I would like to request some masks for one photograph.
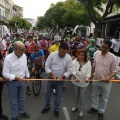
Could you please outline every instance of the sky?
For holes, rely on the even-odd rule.
[[[37,16],[44,16],[45,13],[49,8],[52,3],[56,4],[57,2],[62,1],[66,1],[64,0],[11,0],[15,3],[13,4],[17,4],[18,6],[23,7],[23,17],[26,18],[32,18],[36,20],[37,20]]]

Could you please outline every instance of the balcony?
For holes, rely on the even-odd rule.
[[[2,22],[6,24],[9,24],[9,19],[1,15],[0,16],[0,22]]]
[[[5,7],[5,12],[8,13],[10,13],[10,9],[6,8]]]
[[[5,5],[1,3],[0,2],[0,6],[3,8],[5,8]]]
[[[1,15],[0,16],[0,22],[4,22],[5,21],[5,17]]]

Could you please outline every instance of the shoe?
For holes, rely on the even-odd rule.
[[[31,95],[31,91],[29,87],[27,89],[27,94],[30,95]]]
[[[103,120],[104,118],[103,119],[103,115],[104,114],[100,113],[98,115],[98,120]]]
[[[54,88],[53,90],[53,94],[56,94],[56,92]]]
[[[71,112],[74,112],[78,110],[78,107],[73,107],[71,110]]]
[[[83,117],[83,112],[80,112],[78,116],[81,118]]]
[[[2,114],[0,117],[0,120],[8,120],[8,117],[6,115]]]
[[[17,117],[15,118],[10,119],[12,120],[19,120]]]
[[[26,118],[30,118],[30,114],[29,114],[26,112],[22,113],[20,113],[20,117]]]
[[[99,111],[93,108],[92,108],[86,112],[89,114],[93,114],[98,112]]]
[[[57,119],[59,116],[59,111],[54,111],[54,114]]]
[[[49,111],[50,110],[50,106],[49,108],[45,108],[40,112],[43,114]]]

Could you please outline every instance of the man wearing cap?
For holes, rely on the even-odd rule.
[[[91,45],[90,44],[87,48],[89,59],[91,62],[92,65],[93,63],[93,56],[94,54],[97,50],[96,43],[95,39],[90,39]]]
[[[34,51],[34,47],[35,43],[34,43],[32,35],[28,35],[27,37],[27,41],[25,42],[26,52],[27,57],[30,57],[31,53],[35,52]]]
[[[35,45],[37,46],[34,46],[34,51],[31,55],[30,58],[31,56],[32,64],[32,72],[31,70],[32,74],[34,74],[35,70],[35,66],[38,65],[42,65],[42,68],[44,68],[44,51],[42,50],[40,50],[39,46]]]

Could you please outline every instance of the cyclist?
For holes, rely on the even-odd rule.
[[[93,65],[93,56],[94,54],[97,50],[96,43],[95,39],[90,39],[91,46],[90,44],[87,48],[89,59],[91,61],[91,65]]]
[[[40,46],[39,45],[35,45],[34,47],[34,51],[31,55],[30,58],[31,56],[32,64],[32,72],[31,70],[32,74],[33,75],[34,75],[36,68],[34,68],[38,65],[41,65],[43,70],[44,68],[44,51],[42,50],[40,50]]]
[[[55,44],[51,46],[49,51],[51,52],[49,53],[53,52],[58,51],[60,45],[61,37],[59,36],[54,36],[54,38]]]
[[[44,52],[44,54],[46,54],[48,50],[48,42],[49,41],[45,40],[45,36],[42,36],[41,40],[39,42],[41,46],[41,48]]]
[[[31,53],[33,53],[35,44],[33,40],[33,36],[32,35],[28,35],[27,37],[27,41],[25,41],[26,53],[27,57],[30,57]]]
[[[22,43],[21,37],[19,33],[16,33],[15,35],[15,39],[11,42],[14,43],[17,41],[21,41]]]

